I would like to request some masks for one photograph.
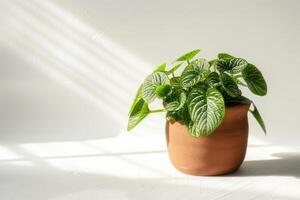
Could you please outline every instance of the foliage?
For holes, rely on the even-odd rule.
[[[167,120],[182,121],[187,127],[191,135],[195,137],[206,136],[210,135],[223,121],[225,113],[225,107],[237,104],[253,104],[254,109],[249,111],[254,117],[262,128],[265,133],[266,131],[265,124],[257,108],[252,101],[243,96],[239,86],[243,86],[248,87],[251,92],[256,95],[263,96],[267,94],[267,84],[262,74],[257,67],[242,58],[238,58],[226,53],[220,53],[216,59],[209,61],[203,58],[194,58],[201,50],[196,49],[181,56],[175,60],[174,66],[169,69],[166,63],[160,65],[149,75],[146,78],[138,90],[129,112],[128,130],[132,129],[147,116],[151,113],[160,112],[166,112],[166,116]],[[150,110],[148,104],[152,103],[156,98],[161,99],[165,108],[156,110]],[[185,67],[180,75],[174,75],[181,66]]]

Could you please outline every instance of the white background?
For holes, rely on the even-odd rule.
[[[105,137],[120,134],[125,128],[127,111],[136,89],[145,76],[156,66],[164,62],[170,62],[181,54],[196,48],[202,48],[201,56],[212,59],[220,52],[227,52],[247,59],[259,67],[267,79],[269,91],[267,97],[257,97],[249,95],[256,103],[265,119],[269,136],[264,137],[258,126],[251,120],[251,134],[268,141],[285,142],[298,142],[299,138],[298,114],[300,110],[298,103],[300,99],[299,91],[300,87],[298,75],[300,63],[299,38],[300,31],[299,14],[300,5],[298,1],[189,1],[182,2],[178,1],[95,1],[64,0],[47,3],[28,3],[20,1],[2,2],[1,11],[1,69],[1,110],[0,114],[1,122],[0,130],[3,138],[14,136],[21,140],[40,139],[80,139],[84,132],[84,137],[91,138]],[[96,104],[91,102],[88,96],[70,88],[70,81],[84,85],[85,90],[95,97]],[[163,127],[163,116],[146,119],[147,124]],[[71,75],[74,71],[78,75],[86,73],[81,83]],[[61,75],[65,76],[64,80],[53,78]],[[56,70],[58,75],[52,75],[49,71]],[[115,66],[110,60],[120,62]],[[93,79],[93,88],[88,84]],[[157,122],[154,118],[162,119]],[[160,134],[164,131],[159,128]]]
[[[219,52],[225,52],[245,58],[260,68],[268,83],[268,95],[264,97],[256,97],[245,91],[254,100],[265,120],[268,132],[266,137],[253,119],[250,119],[250,132],[251,138],[264,144],[280,145],[288,147],[299,145],[300,137],[299,119],[300,85],[299,77],[300,59],[299,45],[300,41],[300,2],[295,0],[281,1],[262,0],[246,1],[198,1],[162,1],[154,0],[150,1],[72,0],[40,1],[0,0],[0,141],[4,146],[15,145],[40,144],[62,142],[90,141],[126,135],[127,112],[136,90],[143,79],[156,66],[164,62],[170,62],[185,52],[198,48],[202,49],[200,56],[210,59],[214,58]],[[134,136],[152,134],[163,140],[165,122],[163,114],[156,114],[147,118],[133,132]]]

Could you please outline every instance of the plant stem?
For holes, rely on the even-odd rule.
[[[151,110],[150,113],[154,113],[163,112],[167,111],[164,109],[157,109],[155,110]]]

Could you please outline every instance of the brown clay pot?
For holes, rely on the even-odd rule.
[[[243,161],[246,153],[248,136],[248,123],[247,112],[250,105],[246,104],[242,104],[238,105],[232,106],[226,108],[225,116],[223,121],[219,127],[210,135],[206,137],[195,138],[188,133],[187,129],[183,123],[173,121],[167,121],[166,126],[166,134],[169,157],[174,166],[180,171],[186,173],[186,174],[202,176],[227,174],[235,171],[239,168]]]

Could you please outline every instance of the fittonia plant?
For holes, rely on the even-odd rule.
[[[221,124],[225,114],[225,107],[245,103],[252,104],[253,109],[249,110],[253,115],[265,133],[266,131],[265,126],[262,118],[253,102],[247,98],[243,96],[239,86],[247,87],[255,95],[263,96],[267,94],[267,84],[261,73],[256,66],[250,63],[244,59],[235,57],[226,53],[222,53],[218,54],[218,58],[210,61],[203,58],[194,58],[201,50],[196,49],[180,57],[174,62],[174,66],[168,70],[166,63],[161,64],[149,75],[146,78],[138,90],[129,112],[128,131],[132,129],[142,120],[151,113],[162,112],[166,112],[166,119],[184,122],[190,133],[193,137],[208,136]],[[148,105],[153,102],[156,98],[161,99],[164,108],[155,110],[150,110]],[[185,67],[180,75],[175,75],[175,73],[181,67]]]

